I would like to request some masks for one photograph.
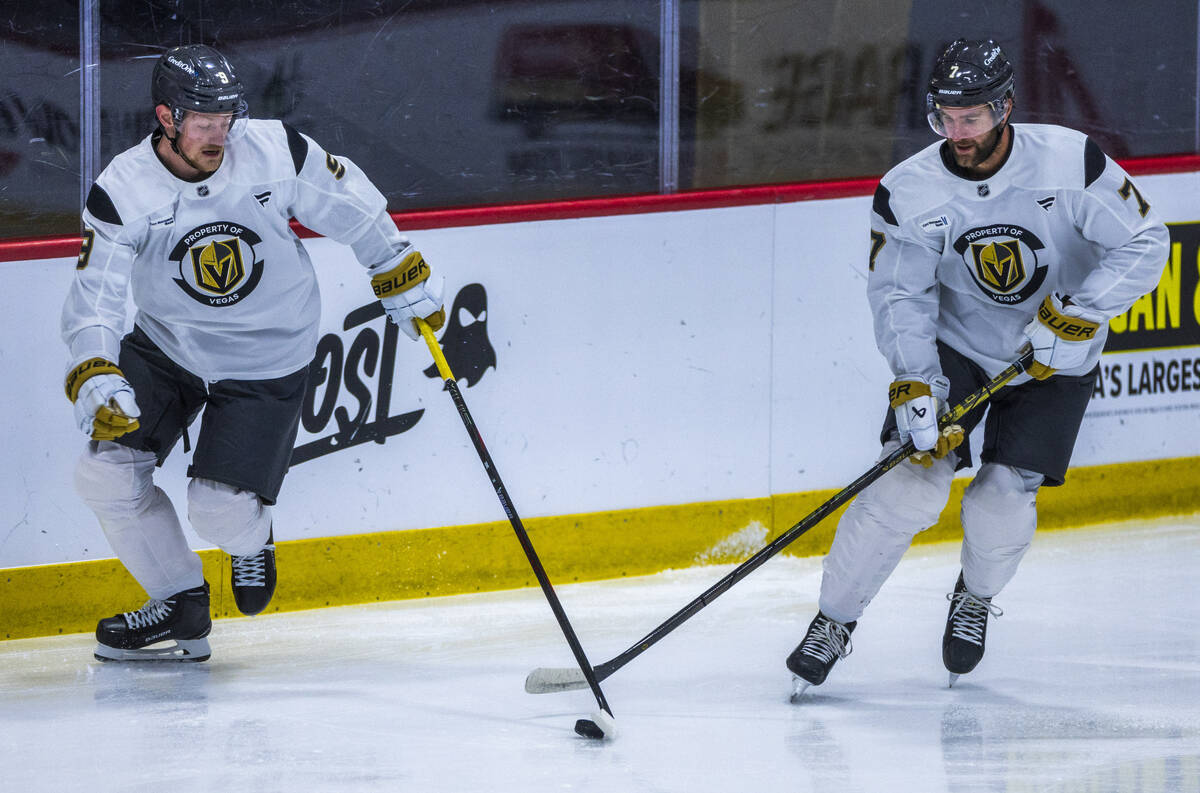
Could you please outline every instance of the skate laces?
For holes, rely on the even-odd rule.
[[[254,586],[265,586],[265,567],[266,547],[257,553],[245,556],[231,556],[231,563],[233,574],[232,585],[241,587]]]
[[[171,605],[164,601],[155,599],[151,599],[137,611],[123,613],[124,618],[128,626],[132,629],[139,629],[151,626],[164,620],[171,615]]]
[[[1003,614],[1003,610],[992,604],[990,598],[980,598],[965,589],[948,594],[946,598],[953,604],[950,619],[952,627],[951,636],[982,647],[984,640],[984,634],[988,614],[998,618]]]
[[[850,630],[843,625],[827,618],[822,615],[806,636],[800,647],[801,654],[816,658],[823,663],[829,663],[835,656],[844,659],[852,652],[852,644],[850,640]]]

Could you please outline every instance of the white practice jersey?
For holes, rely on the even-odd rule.
[[[221,167],[204,181],[188,182],[175,178],[157,158],[150,137],[116,157],[100,175],[86,201],[84,244],[62,316],[62,336],[70,348],[71,365],[96,357],[118,362],[120,340],[128,328],[128,297],[132,295],[137,325],[177,364],[209,382],[224,379],[272,379],[308,366],[317,343],[320,306],[317,282],[310,259],[288,222],[293,217],[310,229],[352,247],[357,259],[374,274],[398,264],[408,244],[387,214],[385,197],[349,159],[328,155],[312,139],[275,120],[249,120],[244,134],[227,142]],[[373,296],[364,277],[363,299]]]
[[[943,161],[940,141],[906,160],[884,175],[875,196],[871,218],[871,245],[868,297],[875,318],[876,343],[896,376],[932,377],[941,373],[935,339],[972,359],[993,377],[1014,360],[1025,341],[1021,330],[1033,319],[1044,297],[1053,291],[1070,296],[1072,302],[1109,319],[1121,313],[1158,283],[1169,253],[1168,230],[1126,173],[1083,133],[1057,126],[1014,124],[1011,154],[995,175],[983,180],[963,179]],[[1096,365],[1108,333],[1104,323],[1085,362],[1065,375],[1084,375]]]

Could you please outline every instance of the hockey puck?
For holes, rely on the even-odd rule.
[[[616,732],[616,726],[613,717],[603,710],[592,714],[592,719],[578,719],[575,725],[575,732],[582,737],[597,740],[614,739]]]

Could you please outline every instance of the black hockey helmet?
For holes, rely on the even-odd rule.
[[[978,40],[958,39],[951,43],[936,60],[929,80],[926,107],[930,124],[938,134],[945,135],[939,110],[946,107],[969,107],[988,105],[997,125],[1003,120],[1007,100],[1014,97],[1014,69],[997,43],[992,39]]]
[[[155,105],[164,104],[170,107],[178,123],[187,111],[212,114],[229,113],[235,118],[244,117],[247,111],[244,87],[230,63],[221,53],[209,46],[193,44],[172,48],[162,55],[154,67],[152,78],[152,98]]]
[[[1014,94],[1014,69],[997,43],[991,39],[983,40],[958,39],[949,45],[936,61],[931,74],[928,87],[928,103],[951,107],[963,107],[987,104],[1010,97]]]

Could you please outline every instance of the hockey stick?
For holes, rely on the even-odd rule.
[[[591,719],[578,719],[574,731],[584,737],[596,739],[614,738],[616,729],[613,714],[600,687],[595,673],[574,631],[502,481],[468,408],[440,346],[428,324],[423,319],[413,319],[414,323],[423,337],[432,355],[439,373],[443,379],[499,500],[520,543],[559,625],[578,663],[575,673],[580,675],[581,683],[578,687],[590,686],[600,709]]]
[[[625,651],[606,662],[593,667],[596,680],[604,680],[663,638],[710,603],[883,475],[915,452],[914,444],[909,440],[815,510],[760,550]],[[953,423],[984,402],[1014,378],[1026,370],[1033,360],[1033,352],[1029,351],[941,417],[938,423],[943,427]],[[525,691],[536,694],[563,691],[581,688],[589,682],[580,676],[578,670],[566,668],[537,668],[530,672],[525,683]]]

